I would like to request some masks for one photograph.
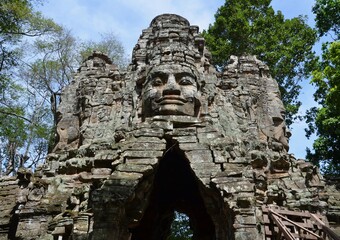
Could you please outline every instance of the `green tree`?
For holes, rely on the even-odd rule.
[[[25,120],[22,116],[24,107],[17,103],[20,96],[18,93],[22,93],[22,89],[18,86],[13,84],[8,80],[3,79],[3,85],[7,84],[1,89],[1,93],[2,99],[0,109],[0,177],[3,172],[7,175],[13,172],[15,167],[20,161],[20,157],[17,153],[17,149],[23,146],[23,144],[26,138],[25,127]]]
[[[26,113],[26,105],[22,97],[25,93],[25,89],[21,84],[17,82],[14,76],[18,63],[22,56],[17,45],[25,38],[31,38],[41,36],[51,31],[55,31],[59,27],[52,20],[44,18],[39,12],[34,11],[34,6],[40,1],[30,0],[2,0],[0,3],[0,94],[0,150],[0,174],[10,174],[14,172],[17,167],[23,164],[27,160],[25,155],[18,150],[24,147],[28,136],[26,131],[33,128],[32,121]]]
[[[313,8],[313,12],[316,16],[315,18],[316,24],[316,26],[321,37],[322,36],[329,34],[335,35],[333,38],[339,39],[340,31],[340,4],[339,0],[317,0]]]
[[[315,99],[320,105],[320,107],[311,109],[308,113],[309,131],[308,129],[307,136],[309,136],[315,132],[317,137],[313,144],[314,154],[309,149],[307,152],[307,159],[311,160],[314,164],[320,165],[325,174],[330,175],[340,175],[340,96],[340,41],[336,41],[330,44],[329,48],[325,49],[322,58],[319,69],[313,71],[312,83],[318,88],[314,95]]]
[[[59,27],[52,20],[42,17],[41,13],[33,10],[34,4],[38,4],[38,1],[32,0],[2,0],[0,3],[0,75],[0,81],[4,77],[6,73],[5,71],[16,65],[17,61],[20,56],[18,51],[15,48],[23,37],[33,37],[40,36],[50,31],[54,31]]]
[[[111,32],[102,34],[101,35],[100,39],[98,41],[88,40],[90,41],[85,41],[80,43],[80,53],[79,51],[80,57],[79,55],[81,62],[93,53],[93,51],[99,51],[104,53],[109,56],[113,63],[117,65],[120,69],[122,69],[126,68],[128,62],[127,59],[126,55],[125,50],[122,44],[117,38],[115,34]]]
[[[309,110],[306,117],[308,122],[307,137],[316,132],[317,138],[313,144],[314,152],[307,148],[307,159],[320,166],[324,173],[331,176],[340,176],[340,87],[340,33],[339,29],[340,23],[340,0],[317,0],[313,10],[316,16],[315,20],[320,36],[331,35],[334,40],[333,42],[327,42],[323,44],[323,50],[322,58],[319,62],[317,68],[313,71],[311,83],[316,86],[316,91],[314,95],[315,100],[319,105],[319,107],[315,107]]]
[[[83,60],[84,60],[94,51],[102,51],[118,62],[121,67],[125,66],[124,64],[125,54],[122,45],[113,34],[104,35],[97,41],[84,41],[73,36],[70,30],[63,28],[59,30],[37,39],[32,43],[24,43],[25,52],[23,51],[28,58],[22,59],[22,66],[20,69],[18,78],[25,87],[27,91],[26,98],[30,104],[30,116],[35,125],[40,127],[40,133],[50,133],[49,144],[49,150],[52,150],[55,144],[55,129],[58,117],[57,110],[62,89],[72,81],[73,75],[77,70]],[[30,134],[31,138],[36,139],[37,135]],[[44,141],[48,140],[48,134],[44,136]],[[35,58],[31,61],[32,55],[33,53]]]
[[[39,12],[35,11],[34,7],[43,1],[37,0],[1,0],[0,5],[0,115],[0,175],[15,173],[16,169],[23,166],[30,167],[42,161],[46,157],[49,136],[52,136],[51,147],[53,147],[54,135],[54,129],[57,119],[56,111],[58,106],[61,89],[71,82],[73,73],[77,70],[81,62],[94,50],[101,51],[108,54],[118,66],[122,67],[126,65],[124,49],[120,43],[113,34],[104,34],[99,41],[84,41],[73,36],[70,31],[61,27],[49,19],[43,17]]]
[[[57,109],[60,95],[63,88],[70,83],[72,79],[72,74],[77,70],[75,69],[79,66],[77,56],[77,41],[70,31],[63,28],[59,30],[39,38],[35,40],[32,44],[28,43],[24,44],[26,59],[22,59],[22,66],[19,70],[19,78],[29,91],[28,98],[32,99],[41,103],[39,105],[51,110],[53,122],[51,126],[55,126],[57,121]],[[30,61],[32,53],[34,55],[34,59]]]
[[[301,16],[290,19],[285,19],[281,11],[275,12],[270,5],[271,0],[259,0],[255,1],[247,0],[240,1],[236,0],[226,0],[225,4],[220,7],[215,15],[215,22],[209,26],[208,30],[203,32],[207,45],[211,52],[216,66],[221,70],[226,64],[230,55],[236,55],[238,56],[246,54],[256,55],[269,66],[272,76],[278,81],[283,101],[287,111],[287,124],[290,125],[301,104],[297,99],[300,89],[299,82],[310,73],[309,68],[313,62],[314,56],[312,48],[317,38],[316,33],[306,22],[306,17]]]
[[[175,211],[175,217],[171,226],[171,234],[168,240],[188,240],[192,238],[193,234],[193,233],[190,227],[189,217],[186,215],[182,213]]]

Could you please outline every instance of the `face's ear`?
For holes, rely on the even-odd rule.
[[[135,87],[135,91],[136,91],[138,96],[141,96],[144,84],[146,80],[146,79],[145,75],[140,76],[139,78],[137,78]]]
[[[195,107],[194,112],[194,116],[196,116],[196,118],[199,114],[201,109],[201,105],[202,97],[200,91],[197,91],[195,94],[194,99],[195,103],[194,105]]]

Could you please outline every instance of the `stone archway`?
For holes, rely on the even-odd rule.
[[[132,235],[132,240],[137,240],[150,239],[159,240],[166,239],[170,234],[171,224],[174,218],[174,210],[186,214],[190,220],[190,226],[193,232],[193,239],[217,239],[216,220],[221,216],[210,216],[211,209],[207,209],[204,198],[208,198],[212,196],[204,196],[205,188],[195,175],[194,171],[191,169],[189,161],[178,147],[178,145],[168,144],[167,150],[160,162],[154,179],[154,183],[147,207],[142,218],[137,227],[131,229]],[[223,227],[227,230],[227,225]]]

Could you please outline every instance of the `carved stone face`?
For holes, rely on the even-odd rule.
[[[148,75],[144,85],[142,94],[143,98],[143,116],[148,117],[159,115],[179,115],[196,116],[200,104],[198,98],[199,93],[198,91],[197,76],[195,75],[193,70],[188,67],[177,64],[173,64],[169,65],[159,65],[152,68]]]
[[[274,97],[273,102],[274,104],[271,111],[271,115],[274,126],[273,138],[282,143],[283,146],[287,151],[289,148],[288,140],[291,135],[291,134],[285,123],[285,109],[279,97],[279,94],[274,94],[273,99]]]

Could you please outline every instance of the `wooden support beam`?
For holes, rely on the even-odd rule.
[[[287,230],[287,229],[280,219],[275,215],[274,215],[272,210],[269,210],[269,215],[273,221],[278,227],[279,229],[279,233],[278,238],[280,238],[280,232],[282,233],[287,240],[295,240],[295,239],[291,232]]]
[[[316,215],[311,213],[312,214],[310,214],[312,218],[322,229],[327,235],[329,237],[334,240],[340,240],[340,237],[332,231],[329,227],[324,224],[325,223],[321,221]]]
[[[322,239],[321,237],[308,229],[300,225],[289,219],[285,217],[280,214],[277,213],[271,209],[269,209],[269,213],[273,215],[277,215],[276,216],[281,218],[290,223],[310,234],[314,236],[318,239]]]

